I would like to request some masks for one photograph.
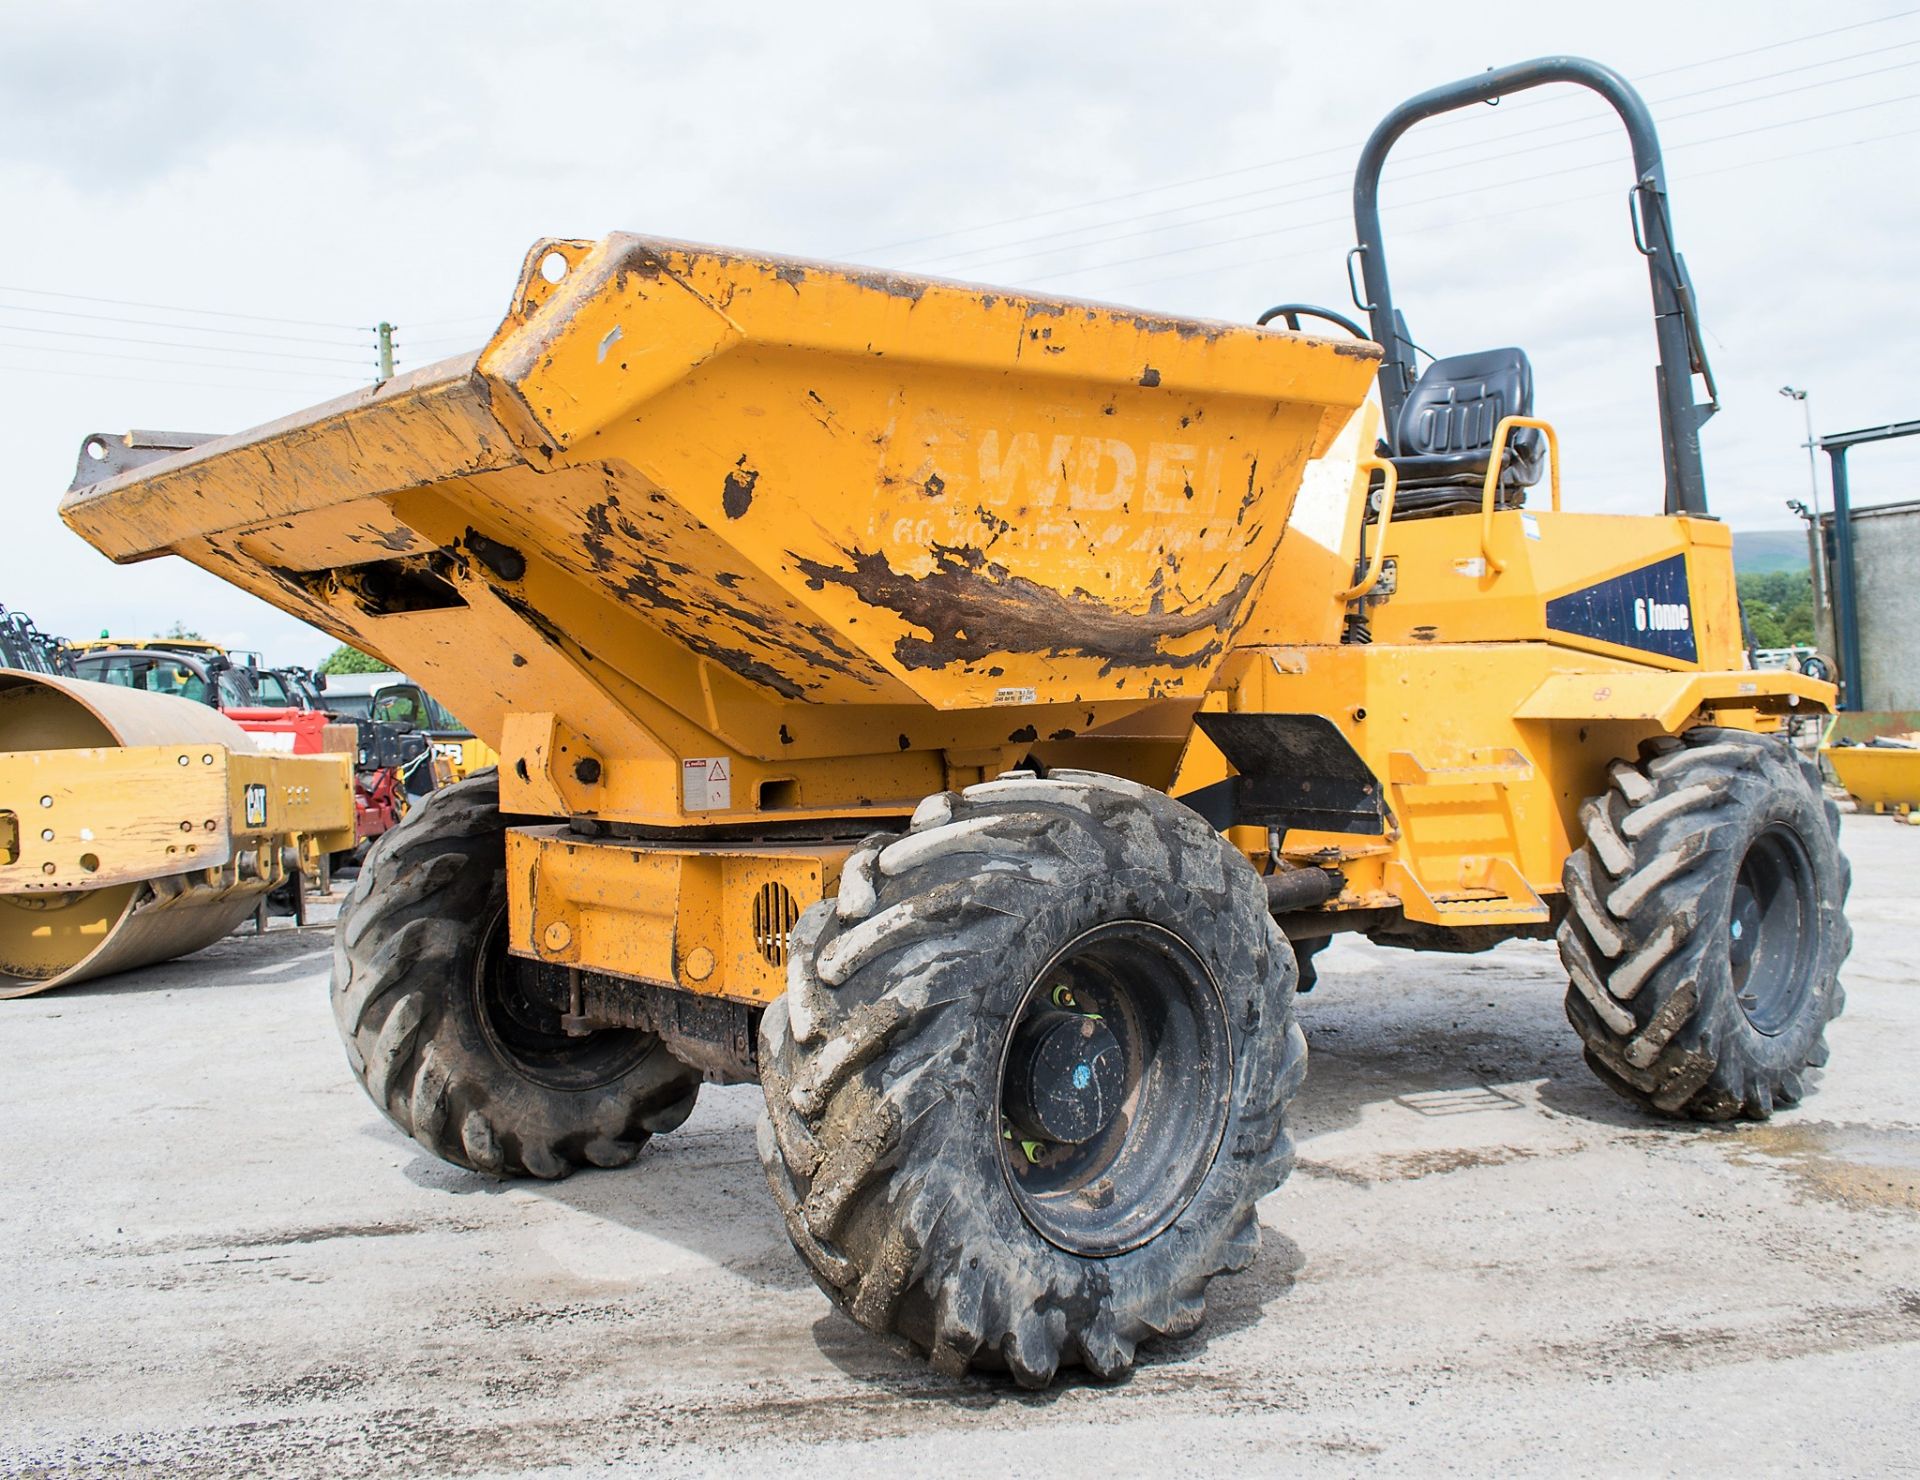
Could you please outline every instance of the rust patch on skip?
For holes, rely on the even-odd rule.
[[[827,264],[810,263],[793,259],[769,258],[757,259],[739,254],[714,253],[721,260],[772,269],[772,275],[777,281],[797,291],[815,269],[822,269],[851,283],[917,303],[931,284],[927,280],[881,270],[848,268]]]
[[[1247,573],[1215,601],[1194,611],[1166,612],[1162,592],[1156,589],[1145,612],[1114,608],[1080,590],[1064,593],[1013,573],[978,550],[934,545],[935,570],[918,579],[894,570],[881,552],[848,552],[849,566],[840,568],[788,553],[814,590],[831,583],[848,589],[869,605],[891,610],[929,636],[904,636],[895,644],[894,657],[908,669],[937,669],[1007,651],[1085,657],[1100,661],[1102,677],[1117,667],[1183,669],[1209,664],[1223,648],[1222,631],[1247,594],[1254,577]],[[1166,643],[1210,630],[1214,636],[1190,653],[1168,652]]]
[[[746,458],[743,454],[735,468],[728,473],[724,481],[722,500],[723,513],[730,520],[738,520],[746,514],[751,506],[758,475],[758,470],[746,466]]]
[[[692,567],[657,551],[672,542],[673,526],[648,505],[661,501],[655,495],[630,514],[616,493],[609,491],[585,509],[582,545],[600,588],[626,608],[644,610],[661,631],[699,655],[787,699],[798,700],[826,674],[837,674],[869,686],[873,683],[866,662],[821,625],[796,614],[775,611],[740,592],[737,574],[709,583]]]
[[[612,510],[617,504],[617,498],[610,495],[606,500],[593,504],[585,511],[586,529],[582,536],[582,544],[595,570],[602,572],[610,570],[617,561],[609,542],[613,533]]]

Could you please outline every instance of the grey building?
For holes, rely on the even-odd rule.
[[[1865,701],[1852,707],[1877,709],[1920,709],[1920,500],[1852,510],[1856,604],[1859,630],[1861,681],[1854,691]],[[1822,654],[1839,655],[1831,612],[1816,604],[1817,644]],[[1828,511],[1819,518],[1828,563],[1823,586],[1829,593],[1834,589],[1832,565],[1834,552],[1833,515]]]

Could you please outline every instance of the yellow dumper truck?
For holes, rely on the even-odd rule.
[[[341,918],[332,996],[352,1067],[392,1122],[449,1161],[505,1176],[624,1164],[687,1116],[701,1080],[762,1084],[761,1158],[795,1247],[823,1288],[866,1328],[910,1341],[942,1370],[993,1367],[1042,1385],[1064,1364],[1122,1373],[1140,1341],[1195,1328],[1209,1279],[1254,1257],[1257,1203],[1290,1169],[1287,1110],[1307,1063],[1294,1007],[1303,959],[1341,929],[1393,945],[1462,951],[1557,933],[1571,980],[1567,1009],[1596,1073],[1638,1104],[1679,1118],[1763,1117],[1805,1093],[1841,996],[1846,868],[1815,774],[1778,737],[1782,717],[1830,707],[1830,685],[1745,666],[1727,528],[1706,515],[1695,388],[1707,372],[1648,113],[1626,82],[1595,64],[1560,57],[1491,72],[1403,104],[1368,143],[1356,185],[1360,324],[1297,304],[1276,312],[1326,333],[1215,322],[632,236],[539,242],[484,347],[280,422],[106,477],[84,465],[62,515],[117,561],[178,554],[416,676],[499,750],[499,769],[437,793],[379,845]],[[1626,517],[1581,511],[1523,352],[1507,347],[1416,363],[1390,289],[1375,196],[1387,149],[1419,119],[1551,81],[1592,87],[1619,111],[1635,146],[1634,227],[1655,294],[1667,512]]]

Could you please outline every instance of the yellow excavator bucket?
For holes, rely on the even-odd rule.
[[[790,709],[825,704],[950,711],[1198,698],[1275,561],[1305,462],[1326,449],[1367,393],[1378,353],[1374,346],[622,235],[599,241],[543,241],[530,253],[509,314],[484,348],[245,434],[209,441],[117,475],[111,439],[94,439],[61,512],[71,527],[120,562],[174,552],[404,669],[496,745],[508,713],[557,710],[606,748],[624,720],[660,733],[659,706],[754,753],[778,753]]]

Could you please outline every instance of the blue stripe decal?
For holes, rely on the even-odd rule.
[[[1546,606],[1546,626],[1553,631],[1599,640],[1687,661],[1698,660],[1685,558],[1678,555],[1549,600]]]

